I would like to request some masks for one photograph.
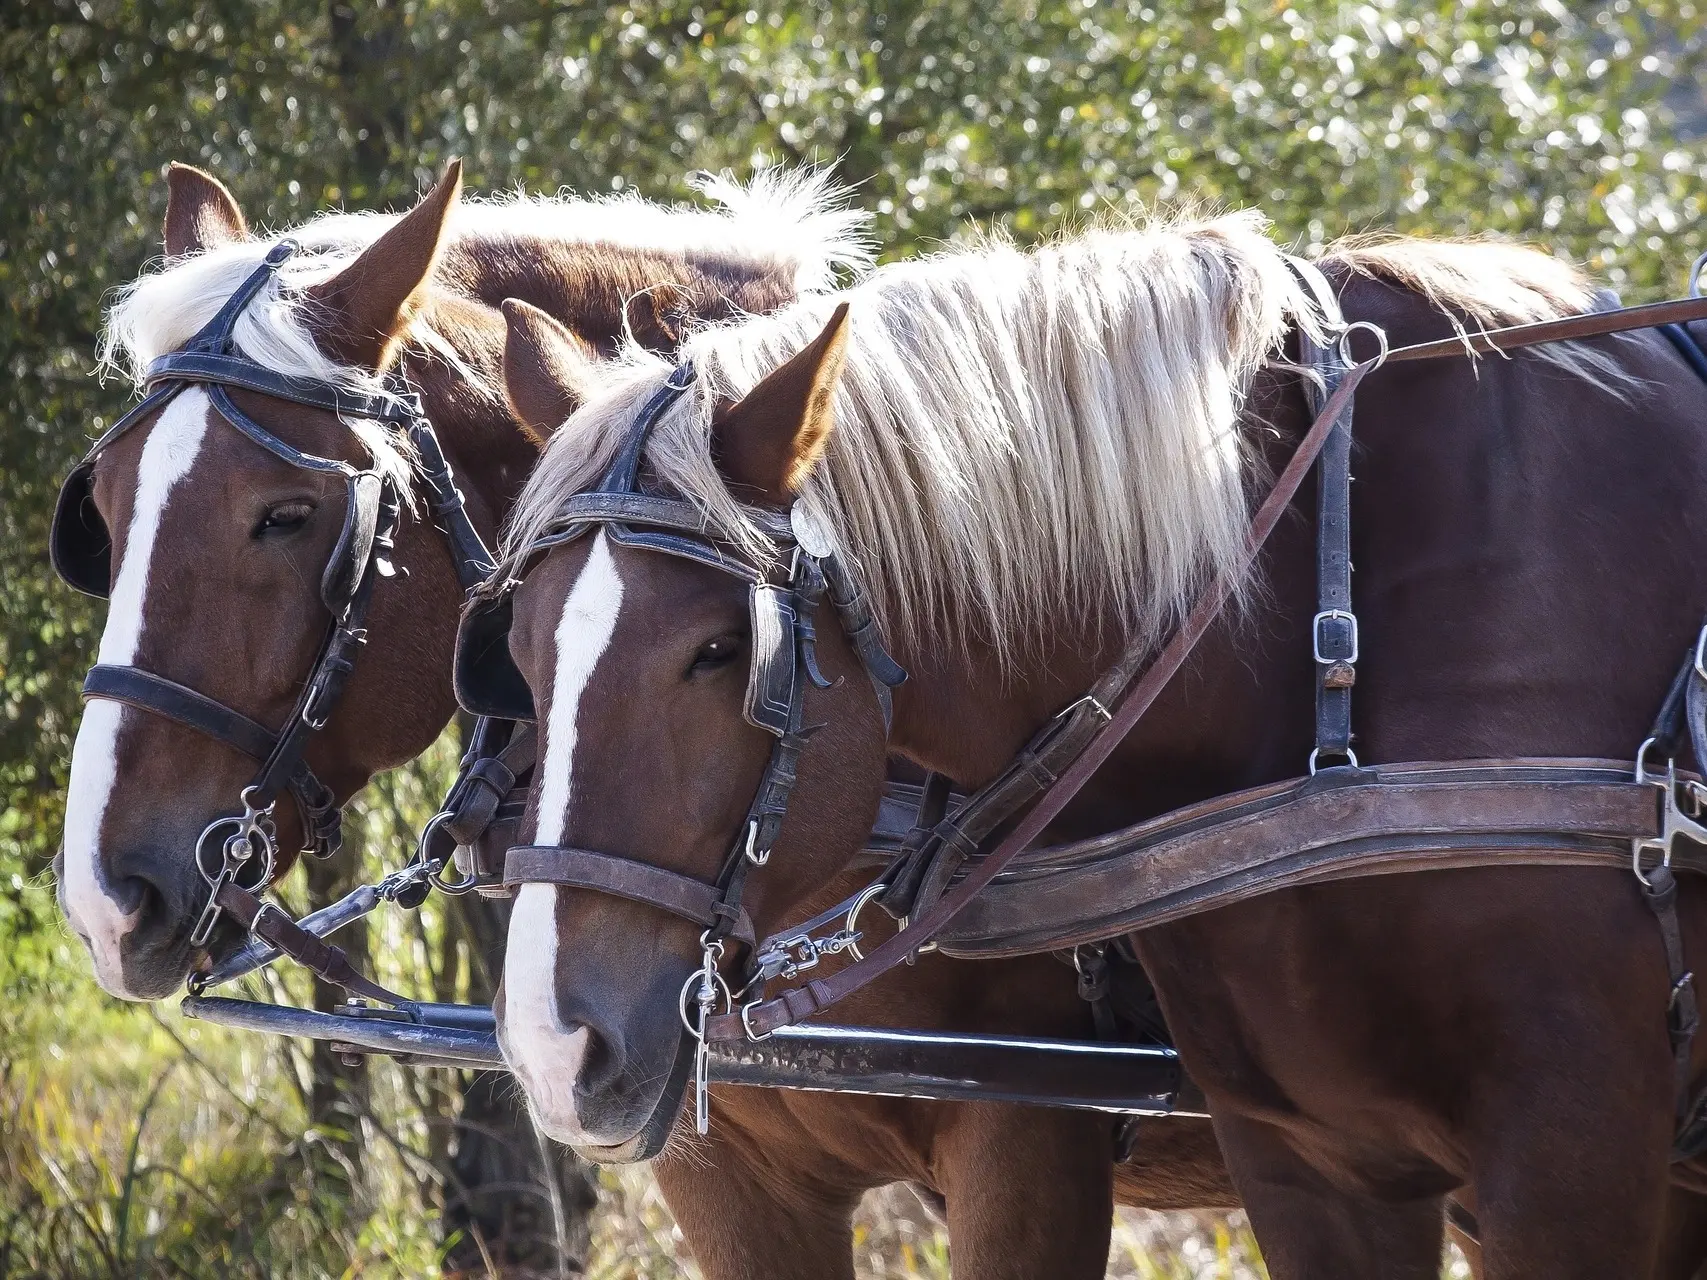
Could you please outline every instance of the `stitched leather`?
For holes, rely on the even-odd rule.
[[[711,928],[722,920],[716,909],[723,896],[716,885],[658,867],[598,851],[564,847],[540,846],[513,846],[506,855],[504,883],[509,888],[532,882],[593,890],[663,909],[703,928]],[[753,926],[745,911],[740,911],[732,935],[751,946],[755,941]]]

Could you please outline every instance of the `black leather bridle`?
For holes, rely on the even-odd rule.
[[[291,713],[277,732],[204,694],[137,666],[95,665],[83,685],[83,697],[117,701],[185,726],[263,762],[239,797],[242,814],[217,818],[198,836],[194,858],[211,891],[191,936],[191,946],[204,945],[223,911],[221,892],[232,886],[257,895],[275,876],[278,848],[273,816],[278,797],[288,790],[302,815],[306,853],[324,859],[341,845],[341,805],[335,793],[317,778],[303,757],[310,737],[326,723],[365,640],[364,622],[377,579],[392,574],[390,559],[402,498],[388,475],[297,450],[238,409],[227,390],[233,387],[354,418],[374,420],[402,433],[415,448],[431,515],[446,536],[465,591],[492,571],[492,559],[470,520],[421,399],[400,382],[380,395],[353,391],[328,382],[287,376],[262,366],[238,350],[231,334],[239,316],[300,246],[287,238],[275,245],[214,316],[183,348],[152,361],[146,370],[146,397],[101,436],[67,477],[59,494],[50,541],[51,560],[61,579],[80,591],[105,599],[111,591],[111,535],[91,500],[95,465],[105,448],[192,385],[204,386],[214,410],[244,437],[295,468],[342,477],[348,497],[343,526],[322,576],[319,592],[331,616],[324,640]]]
[[[543,883],[597,891],[659,908],[700,926],[704,963],[691,978],[704,1022],[723,983],[716,966],[728,938],[754,949],[757,939],[742,902],[748,874],[767,863],[782,827],[797,775],[797,763],[811,728],[804,723],[805,686],[831,687],[816,664],[813,616],[827,594],[871,681],[888,728],[892,690],[907,675],[883,648],[869,603],[838,560],[830,543],[797,503],[786,512],[750,513],[775,550],[772,568],[753,565],[710,537],[703,513],[688,500],[643,490],[639,477],[645,443],[661,416],[692,385],[692,365],[682,364],[646,403],[596,489],[570,497],[555,522],[527,548],[527,562],[600,526],[613,543],[677,556],[721,571],[748,583],[752,659],[742,713],[748,722],[774,736],[771,754],[751,804],[714,880],[706,881],[605,852],[562,846],[514,846],[505,855],[504,885]],[[500,719],[532,719],[532,694],[507,652],[513,581],[466,613],[459,635],[455,686],[465,710]],[[702,1085],[706,1067],[703,1038],[690,1021],[688,1029],[700,1041],[696,1074]],[[684,1021],[689,990],[683,988]]]

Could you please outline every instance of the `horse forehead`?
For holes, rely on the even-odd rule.
[[[175,501],[166,518],[173,523],[239,499],[262,485],[305,484],[335,487],[336,478],[293,465],[229,425],[202,387],[193,385],[103,450],[95,465],[95,500],[115,538],[115,548],[122,551],[122,539],[143,480],[145,456],[157,463],[163,457],[161,448],[149,452],[149,444],[169,416],[181,429],[184,409],[195,404],[201,428],[194,464],[175,484],[175,497],[191,492],[206,500],[208,507]],[[362,460],[361,444],[328,411],[292,405],[255,393],[234,389],[229,394],[240,410],[292,447],[306,453],[358,462]]]

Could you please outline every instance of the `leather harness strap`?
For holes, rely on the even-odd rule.
[[[936,938],[943,953],[964,958],[1002,957],[1070,947],[1162,924],[1282,888],[1408,871],[1508,865],[1580,866],[1630,871],[1632,841],[1662,834],[1661,795],[1653,784],[1635,782],[1629,762],[1548,758],[1439,763],[1414,763],[1327,769],[1308,777],[1224,795],[1113,833],[1025,853]],[[1707,853],[1677,846],[1674,866],[1707,874]]]
[[[593,890],[661,908],[705,929],[720,929],[720,936],[732,936],[752,947],[756,941],[753,926],[745,910],[737,908],[732,922],[726,918],[722,892],[717,885],[648,864],[597,851],[555,846],[512,846],[505,859],[505,885],[509,888],[532,882]]]
[[[1318,490],[1317,556],[1318,602],[1310,634],[1316,686],[1315,743],[1311,758],[1312,772],[1324,757],[1337,757],[1356,764],[1352,743],[1351,701],[1359,652],[1357,620],[1351,597],[1350,518],[1352,429],[1355,401],[1347,402],[1320,455],[1317,472]],[[1299,332],[1306,364],[1322,376],[1322,386],[1306,377],[1303,387],[1312,412],[1319,413],[1347,366],[1339,340],[1320,347],[1306,331]],[[1322,273],[1310,263],[1288,257],[1287,262],[1310,289],[1328,330],[1337,336],[1349,333],[1334,293]]]
[[[221,909],[229,914],[249,932],[323,979],[348,991],[393,1006],[407,1007],[410,1003],[406,998],[365,976],[350,963],[343,949],[329,943],[303,929],[280,908],[259,898],[256,894],[227,880],[217,888],[215,898]]]

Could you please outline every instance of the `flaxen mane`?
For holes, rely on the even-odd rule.
[[[697,185],[712,207],[666,206],[631,195],[603,198],[512,196],[461,201],[450,217],[448,245],[435,277],[435,289],[452,296],[463,289],[478,247],[505,245],[524,255],[551,244],[586,244],[665,254],[714,266],[731,262],[773,268],[802,293],[830,288],[843,269],[861,271],[872,261],[866,234],[868,215],[847,207],[842,193],[822,171],[772,169],[743,187],[728,176],[702,175]],[[381,395],[388,390],[374,372],[337,363],[318,350],[299,299],[302,288],[332,276],[395,223],[399,215],[333,212],[293,229],[171,260],[126,287],[110,310],[101,346],[102,364],[139,384],[148,361],[181,345],[207,322],[278,241],[288,235],[302,246],[238,320],[233,337],[248,356],[273,370]],[[489,380],[489,375],[464,365],[456,346],[451,307],[434,307],[431,297],[413,319],[407,338],[410,351],[446,360],[466,379]],[[370,423],[351,423],[378,462],[401,471],[407,464],[396,444]],[[485,388],[501,401],[501,387]]]
[[[1059,616],[1114,617],[1128,636],[1155,638],[1190,605],[1206,578],[1236,563],[1245,537],[1252,470],[1239,420],[1254,373],[1277,356],[1291,326],[1315,326],[1313,311],[1258,214],[1245,213],[1088,232],[1026,253],[1000,241],[883,268],[843,294],[805,299],[772,315],[704,329],[683,350],[697,371],[696,389],[659,422],[648,453],[659,479],[701,505],[709,527],[761,557],[765,545],[714,469],[709,441],[714,404],[741,395],[818,332],[839,300],[850,303],[850,333],[830,446],[801,497],[828,525],[874,599],[887,632],[902,644],[982,642],[1007,659],[1048,647]],[[1470,324],[1498,324],[1583,309],[1591,298],[1586,281],[1569,266],[1525,249],[1397,241],[1346,249],[1352,267],[1392,278],[1463,314]],[[637,409],[668,371],[656,357],[630,350],[601,394],[557,433],[522,497],[506,539],[510,560],[553,520],[564,498],[595,481]]]

